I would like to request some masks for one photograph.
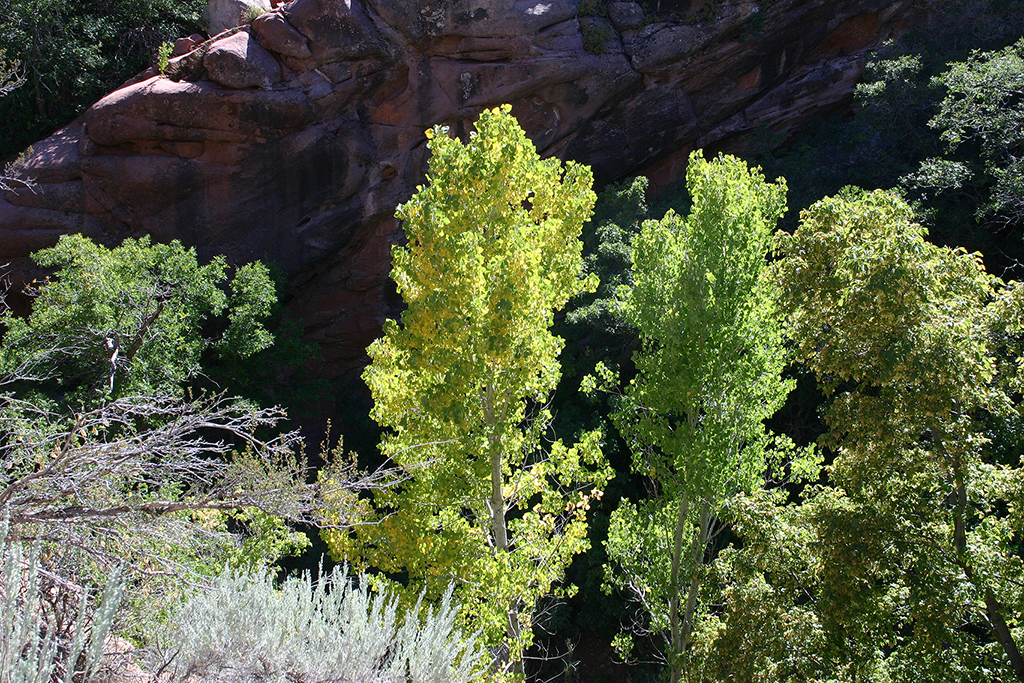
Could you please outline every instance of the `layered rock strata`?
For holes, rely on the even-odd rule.
[[[599,182],[646,172],[656,186],[678,179],[691,148],[738,149],[762,132],[786,133],[811,117],[845,104],[862,70],[862,55],[900,29],[913,12],[910,0],[711,0],[662,4],[663,14],[652,18],[635,2],[610,2],[606,17],[579,17],[577,0],[291,0],[246,26],[230,29],[206,41],[187,40],[164,74],[148,72],[94,104],[80,119],[37,145],[20,170],[38,183],[33,191],[8,192],[0,201],[0,262],[13,261],[16,275],[27,274],[27,253],[54,243],[60,234],[77,231],[107,243],[148,233],[156,240],[181,239],[207,257],[220,252],[236,263],[258,258],[274,262],[289,274],[288,308],[323,350],[326,376],[340,376],[362,366],[365,348],[398,304],[388,281],[390,247],[402,237],[392,211],[423,181],[427,151],[424,129],[441,122],[463,136],[481,109],[507,102],[542,153],[592,164]]]

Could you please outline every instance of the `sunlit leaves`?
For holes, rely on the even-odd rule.
[[[592,176],[585,166],[541,158],[505,106],[482,114],[467,143],[450,137],[443,127],[427,131],[431,156],[427,182],[395,213],[402,221],[409,243],[394,248],[392,277],[408,306],[399,323],[389,321],[382,337],[368,349],[372,362],[363,375],[374,397],[373,418],[388,430],[381,444],[383,452],[410,474],[402,487],[374,496],[380,522],[360,528],[358,542],[331,543],[335,553],[356,556],[387,571],[407,571],[415,596],[422,586],[435,597],[454,579],[469,615],[492,643],[504,638],[514,654],[528,642],[534,603],[560,580],[573,556],[586,549],[586,510],[608,476],[600,451],[600,433],[586,433],[571,447],[548,437],[549,414],[542,407],[561,375],[557,357],[564,342],[549,332],[554,311],[595,283],[582,277],[580,230],[593,208]]]
[[[706,551],[723,504],[732,493],[761,487],[774,459],[764,421],[780,407],[792,384],[780,377],[786,361],[773,284],[764,274],[774,224],[785,208],[785,183],[771,184],[740,160],[722,156],[709,161],[694,153],[686,177],[694,208],[686,218],[670,212],[660,221],[647,221],[633,243],[633,284],[626,301],[627,317],[640,330],[642,349],[634,358],[638,374],[628,387],[625,406],[615,419],[634,449],[634,470],[654,480],[655,499],[637,506],[625,501],[612,518],[608,544],[611,581],[632,592],[648,614],[648,629],[668,633],[668,657],[676,679],[686,671],[692,623],[700,612],[698,594]]]
[[[34,297],[31,315],[24,319],[9,314],[1,320],[7,329],[0,352],[0,371],[14,378],[53,382],[78,401],[89,401],[100,395],[123,396],[132,393],[180,393],[183,383],[199,373],[201,355],[213,342],[204,326],[227,313],[226,331],[216,346],[225,355],[247,356],[269,346],[273,339],[262,324],[276,298],[266,267],[259,263],[242,266],[229,282],[227,263],[220,257],[200,266],[194,251],[177,242],[151,245],[148,238],[127,240],[112,250],[77,234],[62,237],[56,246],[34,254],[37,264],[57,272],[32,286]]]
[[[781,258],[775,266],[799,359],[814,371],[829,400],[825,415],[830,431],[826,440],[837,452],[829,473],[835,487],[807,496],[801,515],[819,539],[806,550],[818,563],[807,576],[822,626],[832,648],[830,657],[884,668],[894,680],[1001,680],[1013,671],[1019,679],[1024,673],[1013,661],[1018,647],[1005,623],[1016,623],[1021,613],[1021,566],[1013,522],[1020,482],[1019,456],[994,458],[989,439],[1012,439],[1019,356],[1020,311],[1016,283],[1009,287],[984,272],[979,255],[928,244],[909,207],[893,193],[849,191],[820,201],[802,213],[800,227],[792,236],[780,235],[776,245]]]

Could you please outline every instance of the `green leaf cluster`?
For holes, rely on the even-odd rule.
[[[0,457],[4,462],[0,493],[20,534],[37,534],[60,541],[54,560],[81,577],[100,576],[118,561],[161,577],[169,570],[208,576],[230,566],[253,568],[302,549],[309,541],[289,528],[277,512],[293,513],[303,501],[303,465],[293,457],[291,435],[254,437],[255,430],[268,430],[284,415],[279,409],[261,410],[243,401],[192,395],[191,388],[211,354],[251,356],[274,341],[262,323],[276,299],[266,267],[257,262],[231,270],[222,257],[201,266],[194,251],[176,242],[152,245],[146,237],[108,248],[79,235],[66,235],[55,246],[32,255],[39,266],[52,273],[28,286],[32,308],[26,317],[7,311],[0,317]],[[164,608],[173,579],[138,583],[136,575],[127,601],[137,614],[150,615]]]
[[[933,83],[946,93],[929,125],[942,131],[940,137],[947,145],[944,156],[925,160],[920,172],[911,177],[916,186],[933,191],[972,189],[979,195],[978,216],[997,216],[1001,222],[1017,223],[1024,207],[1024,119],[1024,38],[1001,50],[974,54],[965,61],[952,64],[948,70],[934,78]]]
[[[791,206],[805,208],[826,195],[834,195],[849,184],[867,188],[900,188],[930,232],[932,241],[985,252],[990,272],[1001,273],[1021,260],[1022,246],[1012,229],[1018,212],[1005,203],[1012,196],[999,190],[997,169],[1011,169],[1013,159],[1002,155],[1000,143],[988,152],[973,128],[965,129],[966,136],[956,147],[940,136],[947,127],[942,110],[950,107],[984,127],[997,122],[979,109],[972,114],[974,94],[993,102],[1002,98],[1005,119],[1020,107],[1013,90],[1014,74],[986,80],[984,74],[992,57],[1012,53],[1024,30],[1024,3],[1019,0],[970,0],[966,2],[935,4],[935,20],[912,27],[865,58],[865,78],[857,87],[857,106],[826,119],[812,121],[780,149],[777,144],[759,159],[769,177],[781,175],[789,179]],[[999,132],[989,128],[990,141],[1011,140],[1016,133],[1011,126]],[[975,85],[954,85],[950,80],[959,70],[976,74],[966,78]],[[791,232],[798,224],[798,211],[793,211],[782,222]],[[1015,187],[1011,176],[1005,176],[1005,190]]]
[[[554,312],[572,297],[595,286],[594,278],[583,278],[580,231],[594,204],[590,170],[577,164],[541,159],[507,107],[483,112],[467,142],[449,137],[441,127],[426,132],[432,152],[426,185],[397,210],[409,242],[393,249],[393,278],[408,307],[399,323],[387,322],[383,336],[368,349],[372,362],[363,375],[375,399],[371,416],[386,430],[381,451],[408,474],[405,484],[372,496],[379,520],[356,531],[324,534],[333,553],[409,576],[409,595],[440,596],[453,579],[470,617],[493,645],[503,641],[513,669],[529,640],[535,603],[561,579],[572,557],[586,549],[586,510],[608,477],[600,449],[601,432],[587,432],[571,447],[547,434],[551,416],[543,407],[561,375],[557,358],[564,342],[550,333]]]
[[[276,297],[266,267],[257,262],[239,267],[229,282],[227,264],[220,256],[204,266],[199,264],[194,251],[176,242],[152,245],[147,238],[127,240],[111,250],[77,234],[62,237],[56,246],[36,253],[35,261],[55,273],[30,286],[34,296],[32,312],[25,318],[6,313],[0,321],[6,328],[0,355],[0,372],[29,382],[73,404],[88,405],[102,397],[111,398],[133,394],[181,395],[185,383],[200,372],[202,355],[209,347],[224,355],[248,356],[272,344],[272,336],[261,324]],[[219,339],[212,338],[214,320],[226,314]]]

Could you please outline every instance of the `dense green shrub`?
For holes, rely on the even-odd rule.
[[[9,159],[35,140],[43,138],[78,115],[97,99],[143,69],[155,59],[158,46],[165,41],[200,30],[200,15],[206,0],[0,0],[0,54],[17,61],[27,82],[0,100],[0,159]]]
[[[261,409],[246,401],[191,390],[203,372],[204,355],[243,356],[267,348],[273,339],[262,323],[274,300],[273,285],[261,263],[238,267],[230,279],[223,258],[201,266],[194,252],[174,243],[162,246],[131,238],[112,250],[75,234],[34,255],[39,264],[56,272],[30,286],[32,312],[23,318],[0,312],[0,504],[8,509],[12,533],[54,541],[53,560],[70,572],[98,577],[123,564],[134,567],[133,580],[148,575],[144,592],[130,591],[129,604],[158,610],[165,595],[174,593],[174,575],[211,575],[226,566],[258,567],[306,544],[305,537],[290,530],[281,518],[309,522],[316,487],[306,484],[306,462],[299,454],[299,435],[281,430],[282,409]]]
[[[1024,89],[1024,38],[1003,50],[973,54],[967,61],[951,64],[949,69],[932,80],[947,93],[940,103],[938,113],[928,124],[941,132],[941,138],[945,145],[942,156],[926,159],[918,172],[908,177],[906,182],[923,194],[949,192],[972,199],[978,207],[974,216],[980,221],[995,224],[1016,225],[1024,219],[1024,103],[1020,97]]]

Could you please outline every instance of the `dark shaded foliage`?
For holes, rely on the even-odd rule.
[[[44,138],[70,121],[103,95],[148,66],[155,59],[157,47],[163,42],[201,30],[200,14],[205,4],[204,0],[0,0],[0,54],[10,62],[17,62],[26,82],[0,101],[0,159],[10,159],[34,141]]]

